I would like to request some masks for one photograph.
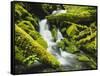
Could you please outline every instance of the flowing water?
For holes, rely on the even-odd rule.
[[[49,26],[47,22],[47,19],[42,19],[39,23],[40,29],[40,33],[44,39],[45,39],[48,45],[48,48],[47,48],[49,52],[50,52],[57,58],[61,65],[61,66],[65,67],[63,66],[66,66],[67,70],[71,70],[74,69],[74,71],[77,66],[78,62],[76,60],[76,56],[73,54],[69,53],[65,51],[60,48],[57,47],[57,42],[59,42],[62,38],[63,40],[63,37],[60,31],[59,30],[58,28],[57,33],[57,39],[55,43],[53,40],[53,38],[50,29],[49,31]],[[51,14],[57,13],[55,14],[60,13],[60,12],[61,11],[53,11],[54,12]],[[62,13],[62,10],[61,12]]]

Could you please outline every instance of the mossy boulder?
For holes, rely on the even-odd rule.
[[[16,25],[16,28],[15,26],[16,29],[15,30],[16,34],[15,32],[15,37],[16,41],[15,39],[15,45],[21,48],[23,49],[21,50],[27,50],[27,52],[30,52],[36,54],[37,56],[41,61],[41,62],[54,68],[56,68],[60,66],[60,64],[56,58],[44,48],[39,44],[28,34],[26,32]]]

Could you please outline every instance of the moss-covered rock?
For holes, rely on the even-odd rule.
[[[55,57],[44,48],[33,39],[32,37],[19,27],[18,26],[14,27],[17,28],[15,30],[16,32],[15,37],[16,41],[15,39],[15,45],[19,46],[18,47],[22,48],[22,50],[27,50],[27,52],[30,52],[36,54],[39,59],[40,57],[41,62],[48,65],[53,66],[51,67],[56,68],[60,66],[60,64]]]

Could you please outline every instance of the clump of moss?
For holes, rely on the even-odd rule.
[[[22,21],[18,24],[16,24],[20,27],[26,32],[35,40],[42,46],[45,48],[47,48],[48,47],[47,42],[43,39],[39,33],[40,32],[37,32],[33,26],[30,22],[31,21]]]

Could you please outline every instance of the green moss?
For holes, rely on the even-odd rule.
[[[84,21],[89,23],[96,20],[96,7],[80,6],[70,6],[72,5],[68,6],[70,5],[66,5],[64,6],[67,11],[67,14],[70,19],[68,19],[73,21],[71,22],[75,21],[73,22],[78,22],[84,24],[83,21],[84,23]],[[93,20],[93,18],[94,18],[94,19]],[[74,21],[74,19],[75,19],[75,20]],[[79,19],[80,19],[80,20],[79,21]]]
[[[35,61],[39,60],[39,58],[37,58],[37,57],[34,53],[30,53],[25,50],[23,50],[19,47],[15,46],[15,59],[17,60],[28,67],[35,63]]]
[[[28,64],[26,65],[30,66],[37,61],[39,61],[39,57],[38,59],[36,55],[32,55],[28,56],[25,60],[24,58],[23,63]]]
[[[86,44],[84,47],[87,49],[95,49],[96,51],[96,40],[95,40],[91,42]]]
[[[90,55],[83,54],[79,54],[77,59],[81,62],[82,62],[87,66],[92,69],[96,69],[97,66],[95,65],[97,65],[95,61],[93,60],[94,59],[89,56]]]
[[[66,51],[70,53],[71,53],[75,54],[73,53],[79,52],[79,49],[73,44],[71,45],[70,45],[64,49],[68,50]]]
[[[35,29],[33,25],[30,21],[26,21],[24,20],[18,23],[19,28],[20,27],[26,31],[32,30],[36,30]]]
[[[83,39],[79,40],[80,41],[76,43],[79,44],[81,44],[91,40],[92,39],[96,36],[96,32],[92,33],[92,35],[87,35],[86,38],[81,38]]]
[[[41,62],[45,64],[49,65],[55,68],[59,67],[60,65],[60,64],[55,57],[44,48],[33,39],[32,37],[19,27],[18,26],[14,27],[17,29],[15,29],[16,33],[16,37],[15,35],[16,41],[15,39],[16,42],[15,43],[16,45],[24,50],[27,50],[28,52],[32,52],[37,55],[38,58],[40,58]]]
[[[42,4],[42,8],[47,15],[49,15],[55,10],[57,10],[60,9],[58,10],[63,9],[62,5],[59,5],[47,4]]]
[[[88,57],[84,55],[79,55],[78,58],[79,61],[84,62],[89,62],[90,61]]]
[[[35,40],[41,45],[45,48],[49,47],[48,46],[45,40],[43,39],[39,33],[39,32],[36,31],[30,21],[22,21],[18,24],[16,24],[20,27],[26,32]]]
[[[46,4],[42,4],[42,7],[45,13],[48,15],[54,10],[58,7],[55,5]]]
[[[70,53],[74,53],[79,52],[79,50],[75,44],[72,42],[67,40],[69,39],[65,38],[63,39],[59,42],[57,44],[58,47]]]
[[[19,49],[16,45],[15,47],[15,59],[19,59],[17,60],[22,61],[25,59],[24,53],[23,55],[24,51],[20,48]]]
[[[57,31],[58,31],[56,27],[55,26],[54,24],[51,30],[51,33],[54,41],[58,40],[57,39]]]
[[[76,25],[74,24],[72,24],[66,31],[69,36],[73,36],[75,33],[77,29]]]
[[[57,47],[63,49],[64,50],[65,49],[65,45],[64,41],[59,41],[61,42],[57,42]]]
[[[64,10],[67,10],[67,13],[55,15],[50,15],[45,18],[47,18],[49,23],[53,25],[53,24],[56,25],[61,23],[65,21],[67,21],[80,24],[89,24],[94,21],[96,20],[96,8],[94,8],[90,7],[90,8],[86,6],[86,8],[84,5],[83,7],[81,6],[82,7],[78,6],[74,7],[76,6],[70,7],[72,6],[66,6],[66,9]],[[70,10],[70,8],[71,8],[71,9]],[[75,11],[75,9],[76,9],[76,10]],[[57,24],[57,22],[58,22],[58,23]]]

